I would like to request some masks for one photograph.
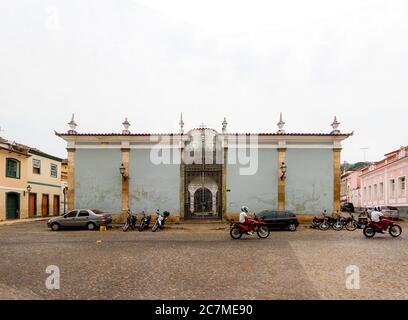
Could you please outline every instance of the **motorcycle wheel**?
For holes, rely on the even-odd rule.
[[[156,232],[158,229],[158,223],[155,223],[153,227],[152,228],[152,232]]]
[[[318,229],[325,231],[329,229],[330,227],[329,223],[327,222],[324,222],[320,223],[318,227],[320,228]]]
[[[259,238],[264,239],[268,238],[270,234],[270,229],[266,226],[260,226],[257,231],[257,234]]]
[[[363,229],[363,233],[365,237],[370,238],[374,237],[374,236],[376,232],[373,227],[369,226],[367,226]]]
[[[236,240],[241,238],[242,237],[242,233],[241,229],[237,227],[233,227],[230,231],[230,235],[232,239]]]
[[[333,224],[332,228],[336,231],[341,231],[344,227],[344,225],[339,221],[337,221],[337,222]]]
[[[129,225],[130,224],[126,223],[125,224],[122,228],[123,232],[127,232],[129,229]]]
[[[351,221],[349,222],[348,222],[346,226],[346,230],[351,231],[355,231],[357,229],[358,225],[356,221]]]
[[[389,227],[389,234],[393,237],[398,237],[400,236],[402,232],[402,228],[398,225],[395,224]]]

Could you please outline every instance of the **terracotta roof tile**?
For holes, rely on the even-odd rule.
[[[68,136],[153,136],[160,135],[158,136],[167,135],[173,136],[176,135],[180,135],[177,133],[132,133],[128,134],[116,133],[78,133],[74,134],[70,133],[61,133],[55,132],[56,135],[61,137]],[[353,132],[349,133],[334,134],[330,133],[229,133],[226,135],[249,135],[270,136],[343,136],[341,137],[348,136],[346,137],[353,135]],[[199,129],[192,129],[195,130],[201,130]]]

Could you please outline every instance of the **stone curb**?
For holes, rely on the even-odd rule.
[[[7,226],[19,224],[35,222],[46,221],[52,217],[43,217],[41,218],[37,218],[23,219],[7,221],[0,221],[0,226]]]

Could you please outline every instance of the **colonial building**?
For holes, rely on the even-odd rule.
[[[60,178],[61,170],[61,159],[45,153],[37,149],[0,138],[0,220],[27,218],[60,214],[61,198],[61,182]]]
[[[130,208],[132,212],[153,212],[157,209],[168,210],[174,215],[182,219],[220,219],[239,212],[243,204],[255,212],[267,209],[284,209],[303,214],[325,211],[331,212],[340,210],[340,164],[341,142],[352,134],[342,134],[338,128],[339,124],[335,118],[330,133],[286,133],[281,115],[277,132],[265,133],[229,133],[225,118],[220,131],[202,126],[186,131],[181,117],[179,132],[167,134],[133,133],[129,131],[130,124],[126,118],[122,133],[78,133],[73,116],[68,133],[55,133],[67,142],[68,160],[68,208],[98,208],[110,213],[121,213]]]
[[[362,209],[361,196],[361,179],[362,169],[356,169],[358,170],[344,172],[341,176],[341,203],[352,203],[356,209]]]
[[[406,185],[406,181],[408,174],[408,146],[404,146],[399,149],[386,154],[383,159],[363,169],[361,176],[361,192],[362,204],[364,207],[383,206],[394,206],[398,208],[403,215],[408,214],[408,193]]]

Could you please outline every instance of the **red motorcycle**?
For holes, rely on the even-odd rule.
[[[380,217],[380,222],[374,222],[370,221],[366,226],[363,231],[364,235],[368,238],[372,238],[377,233],[383,233],[387,231],[388,231],[391,236],[395,238],[400,236],[402,232],[402,228],[388,217]]]
[[[248,232],[252,232],[257,234],[259,238],[264,239],[268,238],[270,234],[270,230],[266,222],[262,221],[255,215],[254,214],[254,219],[248,219],[248,223],[245,225],[239,222],[235,222],[234,220],[231,220],[230,227],[231,228],[230,233],[232,239],[239,239],[241,238],[243,234],[247,234],[252,235]]]

